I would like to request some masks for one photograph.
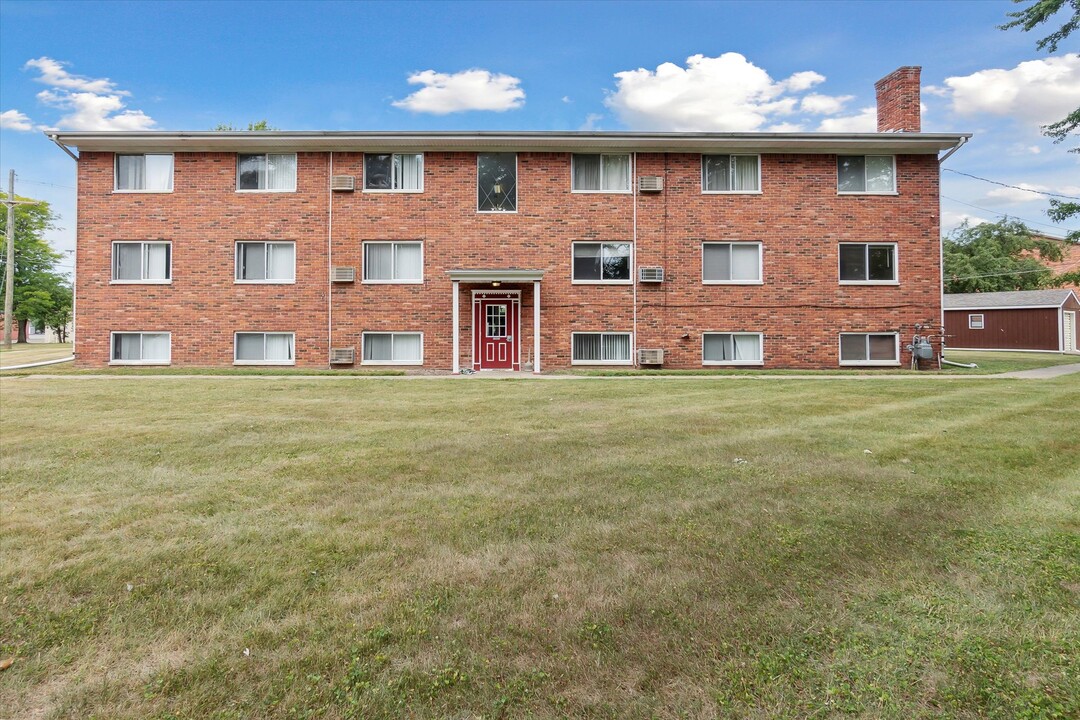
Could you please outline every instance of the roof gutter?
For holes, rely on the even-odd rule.
[[[939,165],[944,163],[948,158],[962,147],[968,140],[970,136],[962,135],[959,140],[959,142],[942,157],[939,160]]]
[[[80,158],[72,152],[63,142],[61,142],[58,135],[54,133],[52,134],[46,133],[47,137],[55,144],[74,160],[77,162]]]

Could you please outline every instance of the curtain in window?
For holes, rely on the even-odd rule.
[[[364,349],[364,359],[370,361],[391,361],[393,357],[392,350],[393,342],[391,334],[386,333],[384,334],[366,334],[363,339]]]
[[[167,362],[169,359],[169,346],[170,342],[169,335],[164,333],[144,333],[142,336],[142,361],[150,361]]]
[[[114,248],[114,280],[142,280],[142,247],[140,243],[115,243]]]
[[[709,191],[726,191],[730,190],[729,180],[730,176],[730,171],[729,166],[730,156],[724,155],[714,155],[710,156],[705,156],[705,189]]]
[[[630,191],[630,164],[628,155],[604,155],[603,160],[603,187],[604,191],[621,192]]]
[[[602,359],[608,361],[626,361],[630,359],[630,336],[626,334],[607,334],[602,336]]]
[[[730,362],[733,358],[731,335],[727,334],[706,334],[704,340],[704,350],[703,348],[704,360],[712,362]]]
[[[573,189],[585,191],[596,191],[601,189],[601,155],[577,154],[573,156]]]
[[[265,360],[270,361],[291,361],[293,358],[293,337],[291,334],[279,333],[265,334]]]
[[[131,360],[133,361],[141,359],[141,339],[139,333],[123,333],[113,335],[113,360]]]
[[[575,334],[573,337],[573,345],[572,354],[574,360],[583,361],[598,361],[602,359],[601,348],[601,334]]]
[[[294,280],[294,245],[290,243],[268,243],[266,247],[267,251],[267,280]]]
[[[364,248],[364,280],[393,280],[393,243],[365,243]]]
[[[393,336],[393,361],[400,362],[421,361],[421,338],[420,334],[407,333],[398,333]]]
[[[266,190],[291,190],[295,189],[296,169],[296,154],[269,154],[267,158],[267,179]]]
[[[264,335],[260,333],[238,333],[236,336],[236,359],[258,361],[264,359]]]
[[[173,156],[162,154],[145,155],[145,190],[168,191],[172,190],[173,178]]]
[[[736,156],[732,158],[734,169],[734,178],[733,189],[739,191],[756,191],[760,189],[758,173],[758,160],[757,156]]]
[[[596,243],[575,243],[573,250],[573,280],[600,280],[602,276],[601,249],[603,245]]]
[[[266,280],[266,251],[264,243],[238,243],[239,262],[238,273],[238,279],[245,280]]]
[[[895,188],[892,156],[865,156],[865,188],[867,192],[892,192]]]
[[[841,336],[841,361],[863,361],[867,359],[867,347],[866,336],[862,334],[846,334]]]
[[[758,361],[761,359],[760,348],[760,339],[758,335],[742,334],[732,335],[733,339],[735,360],[740,361]]]
[[[140,190],[145,188],[145,155],[118,155],[117,160],[117,172],[116,187],[120,190]]]
[[[420,280],[422,276],[421,247],[420,243],[403,243],[393,245],[396,256],[394,280]]]
[[[266,187],[266,155],[238,155],[239,170],[238,189],[247,190],[258,190]]]
[[[145,266],[144,279],[151,280],[163,280],[168,279],[169,275],[168,271],[169,259],[169,248],[168,244],[162,243],[147,243],[145,246]]]
[[[419,190],[422,186],[423,154],[402,154],[394,156],[395,189],[408,190]]]
[[[750,281],[759,280],[759,250],[757,244],[732,244],[731,249],[731,280],[737,280]]]
[[[896,360],[896,340],[894,335],[868,335],[869,355],[869,360],[892,361]]]
[[[703,247],[703,276],[706,281],[729,281],[731,277],[730,245],[724,244],[708,244]]]

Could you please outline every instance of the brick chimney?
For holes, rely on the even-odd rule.
[[[877,132],[913,132],[917,133],[921,131],[920,103],[920,82],[921,66],[905,66],[899,68],[875,83],[877,106]]]

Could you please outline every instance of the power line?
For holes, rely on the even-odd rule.
[[[29,179],[24,178],[20,176],[19,179],[22,182],[46,186],[61,188],[65,189],[76,190],[76,187],[63,185],[47,182]]]
[[[947,168],[942,169],[948,172],[1004,187],[1047,196],[1062,198],[1073,200],[1080,200],[1080,197],[1062,194],[1040,191],[1000,182],[958,171]]]
[[[942,195],[942,199],[950,202],[957,203],[971,207],[997,217],[1012,217],[1018,220],[1022,220],[1029,225],[1040,225],[1046,228],[1052,228],[1055,230],[1062,230],[1068,233],[1073,231],[1058,225],[1052,225],[1048,222],[1040,222],[1037,220],[1029,220],[1016,215],[1010,215],[1007,213],[998,213],[988,207],[984,207],[981,205],[974,205],[962,201],[955,198],[951,198],[947,195]]]

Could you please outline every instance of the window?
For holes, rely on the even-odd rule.
[[[703,193],[756,193],[761,191],[760,178],[760,155],[702,155]]]
[[[572,333],[572,364],[631,364],[631,333]]]
[[[984,314],[968,314],[968,329],[975,329],[980,330],[984,329]]]
[[[295,364],[294,353],[294,333],[284,333],[236,332],[235,339],[234,364],[275,364],[290,365]]]
[[[423,153],[405,154],[393,153],[395,154],[364,154],[364,190],[387,191],[418,192],[423,191]]]
[[[141,154],[137,155],[117,155],[115,169],[115,190],[122,192],[171,192],[173,188],[173,170],[174,156],[170,154]]]
[[[289,283],[295,281],[295,242],[245,242],[236,243],[236,281],[254,283]]]
[[[422,283],[422,242],[364,242],[363,247],[363,281],[383,283]]]
[[[736,284],[761,283],[761,243],[703,243],[703,282],[707,284],[731,283]]]
[[[762,364],[762,335],[758,333],[704,333],[703,338],[703,364],[707,365]]]
[[[629,193],[631,188],[630,154],[572,154],[572,190],[579,192],[596,192]]]
[[[111,363],[116,364],[169,364],[171,360],[171,333],[127,332],[113,332],[111,342],[112,346]]]
[[[869,156],[837,156],[838,193],[896,193],[894,156]]]
[[[422,365],[423,351],[422,333],[401,332],[381,333],[370,333],[364,332],[362,336],[363,353],[362,364],[393,364]]]
[[[839,247],[839,278],[842,283],[893,283],[897,282],[896,263],[896,244],[841,243]]]
[[[517,212],[517,190],[516,186],[517,164],[517,157],[515,153],[478,153],[478,212]]]
[[[119,283],[167,283],[171,281],[171,242],[114,242],[112,260],[112,281]]]
[[[631,278],[630,269],[631,243],[573,243],[573,282],[620,282],[629,283]]]
[[[867,333],[841,333],[840,338],[840,365],[899,365],[898,354],[898,335],[894,333],[871,334]]]
[[[290,192],[296,190],[297,156],[293,154],[238,154],[238,190],[245,191]]]

